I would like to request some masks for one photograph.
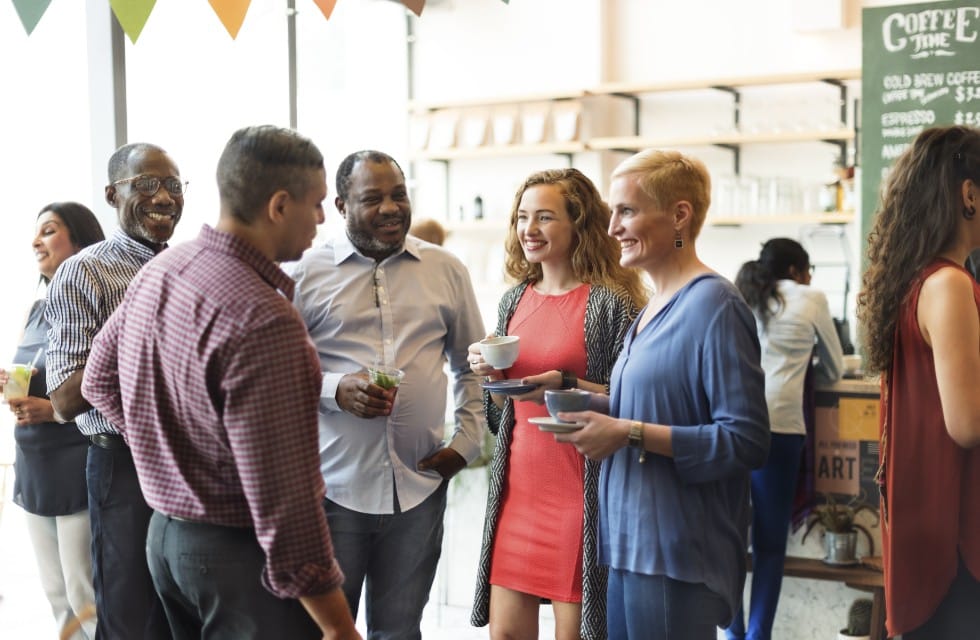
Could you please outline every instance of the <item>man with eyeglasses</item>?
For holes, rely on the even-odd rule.
[[[150,639],[171,637],[161,603],[155,593],[146,562],[145,541],[151,512],[142,495],[130,450],[115,425],[88,403],[81,393],[81,384],[93,339],[122,300],[129,285],[139,269],[166,247],[182,214],[185,185],[174,162],[162,148],[151,144],[136,143],[122,146],[114,152],[108,163],[109,184],[105,189],[105,200],[117,210],[119,227],[106,240],[80,251],[62,264],[49,284],[46,318],[50,325],[47,359],[47,383],[52,404],[61,419],[74,419],[82,433],[90,439],[86,470],[92,539],[93,573],[98,620],[97,637],[101,639]]]

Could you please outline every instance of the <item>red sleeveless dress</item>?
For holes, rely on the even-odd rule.
[[[900,308],[891,370],[883,395],[882,428],[888,431],[882,452],[885,462],[885,488],[888,522],[882,524],[887,626],[890,636],[914,630],[930,619],[956,576],[959,555],[973,576],[980,579],[980,448],[963,449],[953,441],[946,430],[940,401],[932,350],[925,342],[918,325],[916,310],[923,281],[941,268],[965,269],[948,260],[937,259],[923,270]],[[980,312],[980,285],[974,283],[974,299]]]
[[[501,509],[492,551],[490,584],[563,602],[582,602],[582,589],[584,459],[572,445],[557,443],[552,434],[540,431],[528,418],[549,416],[545,407],[531,402],[515,402],[515,421],[503,491]],[[585,378],[586,360],[584,321],[590,285],[583,285],[563,295],[544,296],[527,287],[508,325],[508,334],[522,336],[519,358],[507,373],[509,378],[519,378],[556,369],[568,369]]]

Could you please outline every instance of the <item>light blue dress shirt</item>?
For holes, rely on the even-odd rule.
[[[640,464],[636,448],[622,447],[603,463],[600,478],[600,561],[614,568],[647,575],[665,575],[680,581],[703,584],[724,598],[732,614],[741,597],[746,571],[747,532],[750,518],[749,497],[750,471],[765,464],[770,437],[755,319],[735,287],[717,275],[704,275],[690,282],[671,299],[638,334],[633,323],[612,374],[609,412],[612,416],[671,426],[673,458],[651,454]]]
[[[775,313],[764,328],[757,315],[758,333],[762,351],[762,366],[766,374],[766,395],[772,433],[806,435],[802,400],[807,367],[813,355],[815,343],[818,360],[816,371],[818,382],[831,383],[841,378],[843,354],[825,294],[789,279],[777,281],[777,290],[784,302],[777,308],[776,300],[770,302]]]
[[[341,506],[361,513],[392,514],[396,489],[402,511],[415,507],[438,488],[443,479],[436,471],[417,471],[418,462],[443,447],[448,381],[444,363],[448,361],[454,384],[455,428],[449,445],[469,463],[479,455],[484,427],[482,390],[467,361],[468,346],[486,335],[468,271],[459,259],[440,247],[407,236],[404,249],[380,262],[358,253],[345,234],[307,252],[291,271],[297,285],[294,301],[305,322],[320,359],[324,376],[320,404],[320,460],[328,497]],[[342,376],[368,368],[380,354],[386,363],[405,372],[390,416],[363,420],[339,409],[335,393]]]

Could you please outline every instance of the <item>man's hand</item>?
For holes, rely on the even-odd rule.
[[[435,470],[445,479],[451,478],[466,466],[466,461],[458,452],[450,448],[446,447],[438,451],[432,455],[422,460],[418,463],[418,470],[422,471],[429,470]]]
[[[397,387],[387,390],[370,382],[366,372],[349,374],[342,377],[336,391],[336,400],[338,405],[342,410],[360,418],[369,419],[377,417],[390,415],[397,391]]]

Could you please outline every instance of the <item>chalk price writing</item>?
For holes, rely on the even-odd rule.
[[[954,116],[954,124],[957,125],[976,126],[980,126],[980,112],[969,112],[957,111]]]
[[[980,100],[980,87],[972,86],[957,86],[955,93],[955,100],[960,103]]]

